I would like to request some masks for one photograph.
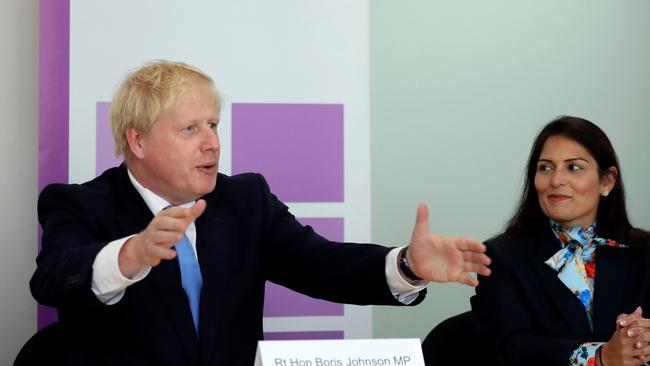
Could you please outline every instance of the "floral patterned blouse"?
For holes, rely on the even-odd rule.
[[[585,229],[578,227],[566,229],[551,219],[551,228],[561,244],[561,249],[545,262],[550,267],[558,272],[558,277],[577,297],[584,306],[590,326],[593,330],[593,298],[596,269],[596,246],[628,247],[614,241],[601,238],[596,235],[596,223]],[[569,366],[595,366],[596,350],[606,342],[587,342],[580,345],[574,350],[569,359]]]

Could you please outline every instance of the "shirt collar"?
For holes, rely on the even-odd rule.
[[[168,207],[173,206],[164,199],[155,193],[141,185],[132,174],[128,168],[127,169],[128,176],[131,182],[145,202],[148,207],[154,216],[164,209]],[[178,206],[187,208],[191,207],[195,204],[195,200],[190,202],[179,205]]]

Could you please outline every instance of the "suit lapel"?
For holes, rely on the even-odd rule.
[[[229,327],[223,323],[229,321],[227,314],[228,299],[229,269],[231,262],[231,247],[237,242],[234,236],[235,231],[235,222],[223,200],[217,199],[208,200],[206,211],[196,220],[197,236],[197,250],[203,281],[200,308],[200,325],[199,329],[200,355],[202,363],[212,363],[215,354],[226,354],[225,348],[228,336],[225,330]]]
[[[145,229],[149,222],[153,219],[153,215],[140,195],[132,184],[128,177],[125,165],[121,165],[117,174],[116,191],[118,199],[116,203],[117,211],[117,219],[120,230],[126,235],[138,233]]]
[[[573,334],[574,338],[581,338],[591,333],[588,319],[584,307],[578,299],[564,284],[557,276],[558,273],[546,265],[545,261],[558,251],[560,247],[559,243],[555,237],[551,235],[547,235],[538,238],[536,242],[531,248],[531,255],[532,265],[544,288],[547,293],[549,301],[555,306],[562,316],[566,324]]]
[[[626,264],[628,256],[632,249],[628,248],[603,247],[601,246],[597,248],[596,257],[596,270],[594,296],[594,333],[604,339],[608,339],[615,328],[613,320],[621,313],[626,279],[630,266]]]
[[[182,345],[191,364],[195,364],[198,357],[197,340],[193,322],[186,295],[182,287],[178,265],[176,260],[163,260],[158,266],[154,267],[144,281],[149,281],[159,294],[159,299],[152,299],[152,301],[160,301],[165,307],[170,320],[178,336],[177,343]],[[130,181],[126,171],[126,167],[122,164],[118,176],[118,196],[121,200],[116,203],[118,213],[117,218],[120,229],[126,235],[142,232],[149,223],[153,219],[153,215],[140,195]]]

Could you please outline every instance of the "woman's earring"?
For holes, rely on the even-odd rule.
[[[609,191],[605,191],[600,194],[604,197],[607,197],[609,195]]]

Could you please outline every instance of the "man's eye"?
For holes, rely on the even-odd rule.
[[[186,126],[183,130],[186,132],[194,132],[196,129],[196,125],[193,124],[191,125]]]
[[[218,126],[219,125],[215,122],[209,122],[208,125],[208,127],[214,131],[216,131]]]

